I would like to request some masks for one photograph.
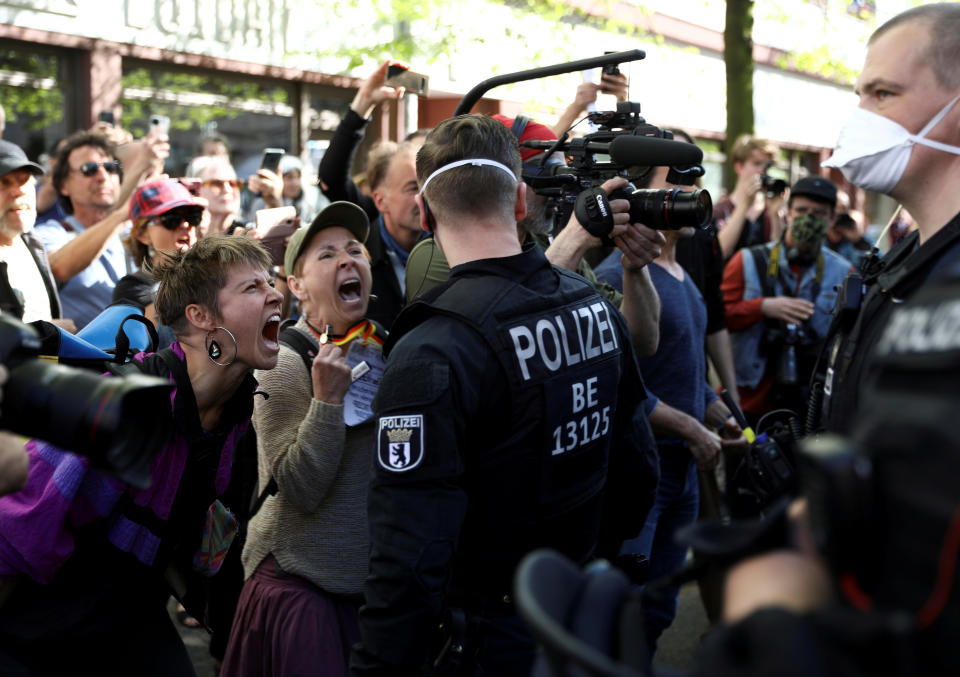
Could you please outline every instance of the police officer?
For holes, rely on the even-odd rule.
[[[442,674],[528,675],[534,657],[533,643],[513,609],[510,597],[514,569],[524,554],[537,547],[552,547],[581,563],[599,552],[613,556],[624,538],[639,531],[654,496],[657,460],[647,424],[638,406],[645,395],[622,316],[578,275],[550,266],[539,247],[519,245],[515,225],[527,212],[517,142],[505,125],[482,115],[464,115],[444,121],[431,132],[416,159],[422,227],[432,232],[452,268],[448,282],[429,291],[401,312],[385,348],[389,358],[375,403],[378,435],[374,477],[370,490],[371,570],[360,615],[362,643],[354,650],[352,675],[410,675],[433,669]]]
[[[840,168],[848,180],[862,188],[890,195],[908,209],[919,228],[896,244],[878,265],[865,264],[862,280],[851,277],[844,288],[832,332],[825,349],[827,368],[823,388],[826,429],[848,433],[868,376],[865,358],[885,327],[892,310],[960,259],[960,191],[955,190],[960,180],[960,69],[956,56],[960,46],[960,2],[921,5],[891,18],[871,36],[858,88],[861,105],[841,132],[835,154],[823,165]],[[860,290],[867,289],[861,303]]]

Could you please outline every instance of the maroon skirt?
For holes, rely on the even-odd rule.
[[[315,676],[334,677],[347,676],[351,646],[359,641],[358,602],[329,594],[311,583],[295,575],[278,572],[274,557],[269,554],[245,583],[239,601],[221,671],[222,677],[296,677]]]

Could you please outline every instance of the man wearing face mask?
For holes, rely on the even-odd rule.
[[[866,358],[886,324],[892,309],[912,296],[919,288],[960,263],[960,128],[960,61],[955,57],[960,50],[960,2],[923,5],[901,13],[881,26],[870,38],[864,67],[857,88],[861,103],[843,129],[833,156],[824,165],[841,169],[848,180],[862,188],[890,195],[914,216],[918,230],[902,239],[884,256],[883,265],[865,265],[862,281],[852,276],[843,293],[845,311],[839,311],[822,355],[826,368],[823,385],[822,425],[833,432],[849,432],[869,370]]]
[[[788,228],[780,240],[739,250],[725,267],[722,289],[732,344],[741,408],[754,422],[767,411],[780,408],[790,409],[802,416],[806,409],[807,388],[820,347],[829,327],[836,290],[851,269],[849,262],[822,245],[828,225],[833,219],[837,196],[836,186],[824,177],[808,176],[798,181],[791,189],[787,216]]]

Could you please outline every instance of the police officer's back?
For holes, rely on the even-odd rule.
[[[431,133],[417,157],[424,226],[430,228],[452,267],[450,280],[404,309],[392,331],[387,366],[375,404],[379,434],[370,496],[371,566],[361,618],[362,645],[353,655],[352,674],[417,674],[436,659],[445,638],[465,643],[465,652],[448,652],[439,667],[473,675],[475,661],[490,675],[528,675],[534,648],[509,599],[513,572],[522,555],[539,546],[550,546],[583,563],[600,548],[614,555],[622,538],[639,530],[652,499],[656,468],[646,422],[637,406],[645,395],[622,317],[577,275],[551,267],[538,247],[520,248],[515,224],[526,212],[518,149],[510,131],[493,119],[472,115],[446,120]],[[449,618],[443,636],[436,629],[442,617]]]

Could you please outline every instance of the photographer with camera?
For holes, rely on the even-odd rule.
[[[108,453],[94,443],[83,458],[67,448],[36,439],[29,442],[30,478],[24,491],[0,499],[0,572],[5,598],[0,606],[0,674],[121,674],[154,675],[193,674],[190,660],[165,608],[172,591],[192,615],[216,628],[210,578],[220,571],[238,529],[236,512],[245,508],[241,490],[231,483],[244,431],[248,430],[256,385],[251,370],[272,368],[277,362],[281,296],[270,285],[270,257],[255,241],[240,237],[203,239],[162,268],[156,304],[162,322],[172,327],[177,341],[155,354],[136,356],[131,377],[94,377],[107,394],[134,376],[150,375],[163,387],[159,401],[134,398],[124,407],[87,405],[77,393],[55,391],[50,379],[20,378],[21,399],[29,401],[12,424],[55,427],[49,434],[56,440],[72,432],[77,445],[99,437],[102,429],[132,418],[142,423],[129,429],[131,445],[106,458],[127,465],[131,457],[144,465],[139,475],[109,474],[90,465]],[[39,359],[15,367],[4,393],[9,394],[18,371],[52,370]],[[7,343],[18,337],[16,327],[2,327],[6,360],[18,351]],[[45,413],[32,399],[57,410]],[[156,456],[142,456],[159,446]]]
[[[802,418],[806,411],[808,386],[818,354],[829,326],[837,289],[851,269],[850,263],[823,245],[826,230],[833,219],[837,193],[835,185],[823,177],[809,176],[800,180],[792,187],[788,204],[788,229],[778,241],[742,249],[732,257],[725,268],[722,288],[732,342],[741,406],[752,425],[769,410],[788,408]]]
[[[411,303],[400,313],[384,349],[388,362],[376,397],[377,460],[369,496],[370,566],[360,618],[362,642],[352,656],[351,675],[409,676],[433,669],[437,674],[527,677],[535,654],[534,642],[516,612],[511,594],[514,571],[521,558],[536,547],[554,547],[582,564],[594,554],[615,555],[623,539],[637,533],[651,502],[656,481],[655,454],[646,421],[638,408],[645,395],[622,316],[581,277],[550,264],[535,244],[519,245],[516,223],[526,215],[526,189],[520,179],[521,160],[514,134],[500,122],[481,115],[459,115],[437,125],[417,155],[421,225],[433,235],[451,265],[450,280]]]
[[[742,248],[778,240],[785,227],[780,212],[782,207],[787,183],[767,175],[767,169],[772,166],[779,152],[778,148],[769,141],[746,135],[737,138],[731,151],[734,171],[737,177],[736,184],[733,191],[719,200],[714,207],[714,216],[718,230],[718,236],[725,259],[729,259],[736,252]]]

